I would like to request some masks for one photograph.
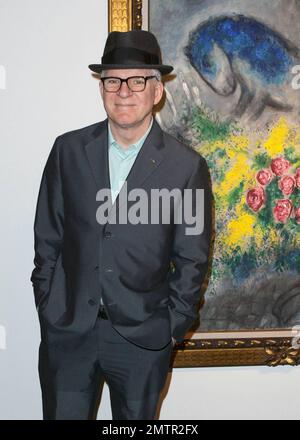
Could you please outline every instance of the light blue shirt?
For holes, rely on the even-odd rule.
[[[112,204],[113,204],[125,181],[134,163],[136,158],[146,139],[152,127],[153,123],[153,118],[147,131],[136,143],[131,145],[125,149],[118,145],[117,141],[113,138],[109,123],[108,126],[108,137],[109,159],[109,170],[112,200]]]

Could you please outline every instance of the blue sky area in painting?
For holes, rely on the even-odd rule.
[[[164,62],[170,64],[183,55],[181,45],[183,36],[187,36],[190,31],[194,32],[201,23],[210,19],[211,13],[213,17],[229,15],[233,13],[240,14],[249,17],[269,17],[273,27],[280,33],[281,26],[277,25],[283,21],[280,18],[280,12],[284,6],[286,0],[163,0],[149,0],[150,30],[157,36],[162,49]],[[290,18],[290,26],[296,30],[299,26],[295,16],[295,20]],[[290,36],[291,41],[299,38],[292,38],[293,33],[290,27],[286,31]],[[257,19],[265,24],[264,18]],[[196,17],[199,17],[199,22],[197,23]]]
[[[212,56],[211,56],[214,44],[217,44],[225,53],[231,62],[236,58],[240,59],[247,62],[264,83],[270,83],[278,85],[283,82],[293,63],[293,59],[290,55],[283,39],[269,28],[263,24],[253,19],[239,15],[232,17],[224,17],[210,20],[203,24],[191,35],[188,47],[186,53],[192,64],[200,74],[214,78],[217,73],[217,66]]]

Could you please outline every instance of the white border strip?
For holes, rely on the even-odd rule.
[[[0,325],[0,350],[6,350],[6,331],[4,326],[2,325]]]
[[[4,66],[2,65],[0,65],[0,90],[5,90],[6,88],[6,71]]]

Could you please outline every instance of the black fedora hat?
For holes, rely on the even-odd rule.
[[[100,64],[93,64],[89,65],[89,68],[96,73],[101,73],[102,70],[111,69],[156,69],[160,71],[162,75],[168,74],[173,70],[172,66],[162,64],[160,48],[156,38],[151,32],[140,30],[134,30],[126,32],[111,32],[108,36],[104,50],[104,53]]]

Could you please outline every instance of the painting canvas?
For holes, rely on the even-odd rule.
[[[175,76],[166,81],[166,99],[163,107],[157,116],[162,128],[182,140],[206,158],[210,168],[215,199],[215,238],[210,277],[201,314],[201,321],[195,331],[286,329],[300,324],[300,92],[300,0],[163,0],[149,0],[149,28],[157,37],[161,46],[164,63],[174,65]]]

